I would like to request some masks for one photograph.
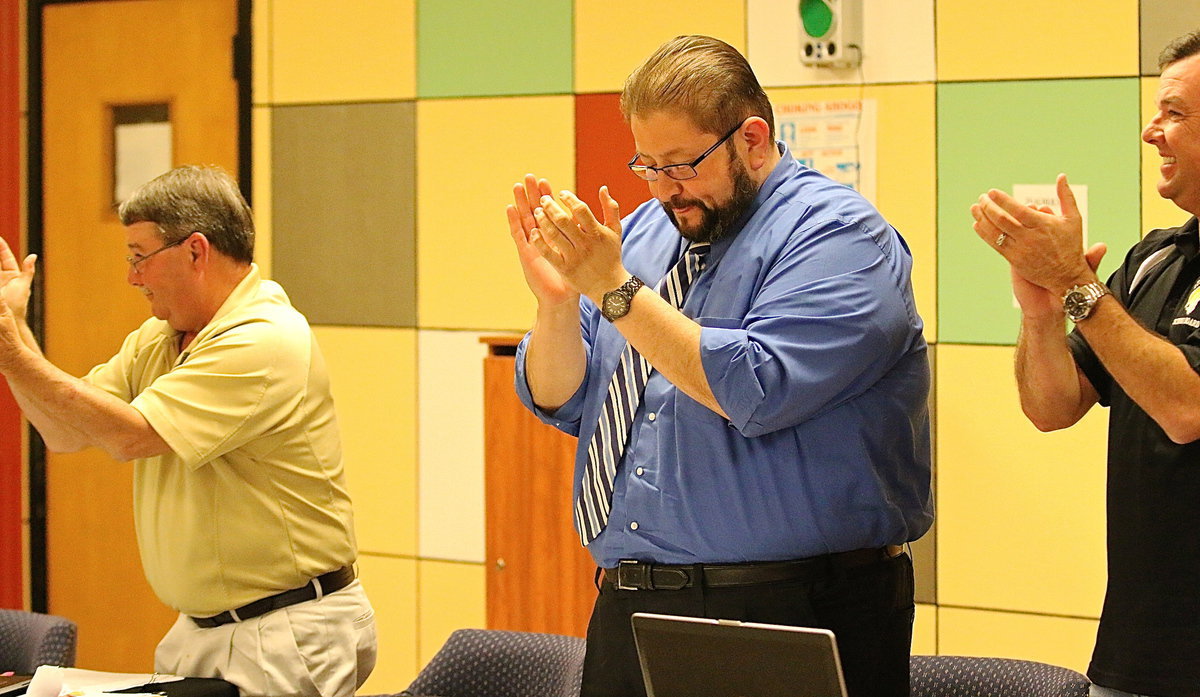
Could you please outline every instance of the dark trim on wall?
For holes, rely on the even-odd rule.
[[[27,251],[42,256],[44,243],[43,90],[43,40],[42,9],[50,5],[88,2],[102,2],[111,0],[27,0],[27,171]],[[31,609],[38,612],[48,612],[46,469],[46,448],[32,425],[29,429],[29,574]],[[234,79],[238,82],[238,179],[244,195],[250,201],[252,180],[252,102],[253,0],[236,0],[238,13],[237,32],[232,42]],[[37,274],[29,311],[29,324],[39,341],[44,344],[44,298],[43,275]]]
[[[232,50],[233,78],[237,82],[238,120],[238,168],[237,177],[241,191],[247,202],[253,207],[252,193],[253,173],[253,0],[238,0],[237,33],[234,38]]]
[[[42,256],[44,243],[43,190],[44,180],[42,135],[43,123],[43,46],[42,7],[54,0],[27,0],[27,153],[26,166],[27,200],[27,252]],[[33,427],[28,426],[29,576],[31,609],[36,612],[48,612],[46,492],[46,450],[40,436]],[[36,274],[29,307],[28,322],[38,341],[44,344],[44,274]]]

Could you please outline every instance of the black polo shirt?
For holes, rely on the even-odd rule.
[[[1110,407],[1107,502],[1108,581],[1097,641],[1088,675],[1097,684],[1129,692],[1165,697],[1200,697],[1200,441],[1184,445],[1174,444],[1160,427],[1113,380],[1077,330],[1068,339],[1074,358],[1100,395],[1100,403]],[[1200,244],[1196,217],[1177,229],[1155,230],[1129,252],[1123,264],[1107,283],[1115,296],[1141,324],[1179,347],[1193,368],[1200,372]]]

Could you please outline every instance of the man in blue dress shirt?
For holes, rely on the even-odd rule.
[[[734,48],[710,37],[686,36],[665,43],[627,79],[620,104],[637,143],[630,169],[648,182],[654,198],[621,220],[617,204],[603,187],[601,221],[578,198],[530,175],[514,187],[515,202],[506,213],[528,285],[538,301],[535,326],[518,349],[516,385],[522,401],[542,419],[579,438],[575,470],[574,513],[581,538],[601,568],[600,591],[589,627],[582,695],[644,695],[629,618],[638,611],[822,627],[835,631],[851,697],[907,695],[913,606],[912,565],[900,546],[921,536],[931,526],[928,351],[910,287],[911,254],[899,234],[857,193],[798,163],[775,138],[771,105],[748,64]]]

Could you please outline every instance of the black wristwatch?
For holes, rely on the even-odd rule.
[[[633,297],[644,284],[642,280],[635,276],[631,276],[626,282],[616,289],[604,294],[600,307],[601,313],[605,319],[611,322],[625,316],[629,311]]]
[[[1078,285],[1072,287],[1063,295],[1063,308],[1068,318],[1077,323],[1087,318],[1091,313],[1097,301],[1110,293],[1109,289],[1100,282],[1094,282],[1082,286]]]

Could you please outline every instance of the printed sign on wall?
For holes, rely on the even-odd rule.
[[[787,143],[794,157],[802,164],[822,172],[831,178],[856,190],[874,203],[876,192],[876,102],[872,99],[780,103],[775,106],[776,127],[779,139]]]

